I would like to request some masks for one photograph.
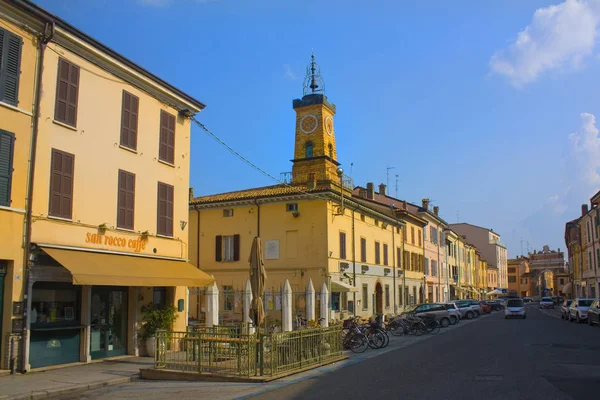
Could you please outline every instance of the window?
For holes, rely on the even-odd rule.
[[[15,136],[11,133],[0,129],[0,206],[5,206],[9,207],[11,204],[11,190],[12,182],[13,160]]]
[[[396,263],[398,267],[401,267],[402,265],[402,252],[400,247],[397,247],[396,252]]]
[[[375,226],[379,227],[379,221],[375,219],[374,218],[374,222]]]
[[[379,242],[375,242],[375,264],[381,264],[380,244]]]
[[[431,260],[431,272],[434,277],[437,277],[438,275],[438,264],[436,260]]]
[[[424,273],[425,275],[429,275],[429,261],[431,261],[427,258],[424,258]]]
[[[422,233],[420,229],[418,232],[419,236],[418,237],[418,246],[421,247],[422,245]]]
[[[227,311],[232,311],[233,309],[234,297],[233,287],[231,286],[223,286],[224,310]]]
[[[164,308],[166,304],[166,288],[164,287],[154,287],[153,290],[153,305],[157,308]]]
[[[332,161],[333,159],[333,147],[331,143],[328,145],[329,157]]]
[[[402,287],[400,284],[398,287],[399,303],[399,305],[402,306],[403,304],[403,296]]]
[[[18,91],[19,83],[22,40],[20,37],[4,29],[0,29],[0,101],[17,106],[18,104]]]
[[[69,283],[57,282],[35,282],[32,287],[31,308],[37,314],[37,318],[34,317],[31,322],[31,327],[42,328],[50,328],[60,326],[80,326],[81,296],[81,286]]]
[[[225,236],[217,235],[215,239],[216,246],[215,257],[216,262],[226,262],[239,261],[240,251],[240,234]]]
[[[290,203],[286,204],[286,211],[289,212],[297,212],[298,210],[298,204],[296,203]]]
[[[339,236],[340,244],[339,242],[340,253],[340,259],[346,259],[346,234],[345,232],[341,232],[340,231]]]
[[[387,266],[388,265],[389,265],[388,249],[388,245],[387,244],[383,244],[383,265]]]
[[[516,276],[508,276],[508,283],[516,283],[517,280]]]
[[[135,191],[135,175],[131,173],[121,170],[119,170],[118,179],[118,199],[117,222],[117,227],[134,230],[134,213]]]
[[[173,219],[174,187],[170,185],[159,182],[158,185],[158,193],[157,222],[157,234],[165,236],[173,236]]]
[[[411,226],[411,242],[414,246],[415,242],[415,232],[414,227]]]
[[[427,229],[425,228],[427,227],[423,228],[423,237],[424,241],[427,241],[427,233],[426,235]]]
[[[366,262],[366,247],[367,247],[365,238],[362,238],[360,239],[361,243],[361,262]]]
[[[560,285],[564,285],[565,281],[564,278],[561,278],[560,281]]]
[[[51,160],[50,195],[49,215],[57,217],[71,219],[72,215],[73,191],[74,159],[74,155],[54,149],[52,149]]]
[[[310,141],[309,141],[305,143],[305,158],[312,158],[313,156],[313,143]]]
[[[170,164],[174,164],[175,131],[175,116],[172,115],[161,109],[160,120],[160,127],[159,150],[159,160],[166,162]]]
[[[76,128],[77,118],[78,99],[79,77],[80,68],[60,57],[59,60],[56,95],[55,114],[54,119]]]
[[[223,217],[233,217],[234,214],[234,210],[232,209],[224,209],[223,212]]]
[[[516,268],[514,267],[508,267],[508,271],[506,271],[510,274],[511,273],[515,274],[513,273],[516,273]]]
[[[362,306],[363,310],[368,310],[368,303],[369,305],[368,296],[368,284],[363,284],[362,289]]]
[[[137,136],[138,122],[139,98],[123,90],[122,101],[121,130],[120,145],[135,150],[137,149]]]
[[[388,308],[390,307],[390,288],[389,284],[386,284],[385,287],[385,307]]]
[[[361,221],[364,222],[365,222],[365,216],[366,215],[362,214],[360,216]]]
[[[592,269],[592,254],[590,251],[588,254],[588,258],[589,262],[587,270],[588,269]]]

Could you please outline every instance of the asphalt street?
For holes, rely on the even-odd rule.
[[[527,320],[505,320],[501,312],[451,327],[434,336],[395,338],[397,346],[378,352],[371,350],[340,365],[325,367],[318,372],[285,378],[268,384],[250,384],[195,382],[139,382],[62,397],[63,400],[138,399],[190,399],[194,398],[229,399],[317,399],[336,398],[359,399],[393,398],[416,399],[596,399],[600,383],[600,328],[562,321],[555,310],[540,311],[529,305]]]

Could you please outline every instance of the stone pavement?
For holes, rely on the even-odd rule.
[[[138,377],[140,368],[147,368],[153,364],[153,358],[130,357],[87,364],[75,365],[69,367],[50,369],[38,372],[30,372],[26,374],[0,375],[0,399],[38,399],[57,396],[65,394],[97,389],[102,387],[127,383]]]

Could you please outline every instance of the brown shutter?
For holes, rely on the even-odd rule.
[[[234,237],[234,251],[233,258],[234,256],[234,261],[239,261],[240,257],[240,236],[239,234],[235,234]]]
[[[121,132],[121,145],[136,150],[137,148],[137,134],[138,122],[139,98],[123,90],[122,107]]]
[[[217,262],[221,262],[222,260],[222,237],[221,235],[217,235],[216,238],[215,259]]]
[[[70,219],[72,218],[73,186],[74,164],[74,155],[53,149],[51,159],[50,203],[49,208],[49,215]]]
[[[340,232],[340,259],[346,259],[346,235],[344,232]]]
[[[160,125],[159,159],[169,163],[174,164],[174,157],[175,135],[175,118],[173,115],[161,110]]]
[[[384,265],[387,266],[389,262],[388,255],[388,246],[389,245],[385,244],[383,246],[383,255]]]
[[[78,94],[79,80],[79,67],[78,67],[59,57],[57,85],[56,93],[55,116],[56,120],[75,127],[77,120]]]
[[[118,204],[117,227],[128,229],[133,229],[134,225],[134,214],[135,192],[135,175],[125,171],[119,170],[119,174],[118,183],[119,187],[118,192]]]
[[[166,236],[173,236],[173,201],[174,199],[173,186],[158,182],[158,198],[157,221],[157,233]]]

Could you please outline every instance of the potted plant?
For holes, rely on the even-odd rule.
[[[140,339],[146,343],[146,348],[149,356],[154,356],[156,348],[156,339],[155,335],[158,330],[170,330],[177,317],[177,308],[171,305],[166,305],[162,307],[157,307],[152,303],[142,307],[142,325],[140,335]]]

